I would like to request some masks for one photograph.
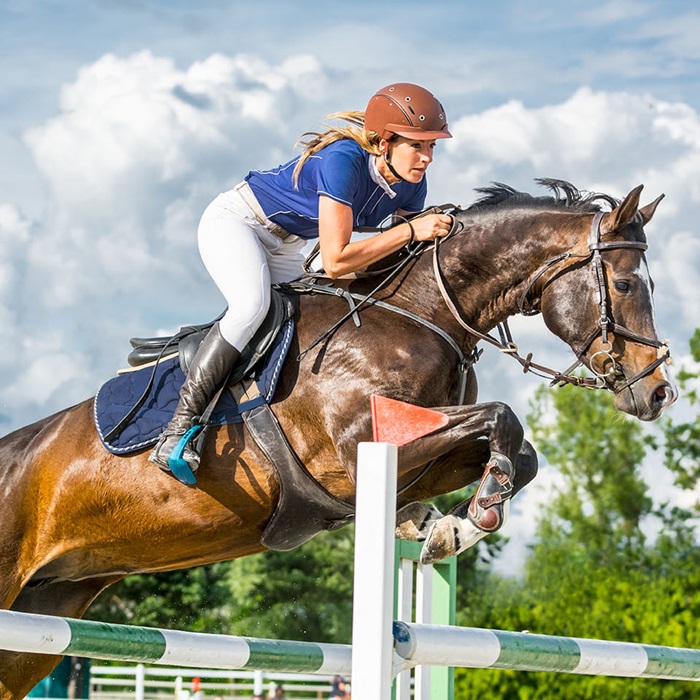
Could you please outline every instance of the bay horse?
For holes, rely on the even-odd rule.
[[[401,314],[371,302],[360,310],[361,324],[345,323],[307,353],[302,352],[347,311],[347,301],[339,296],[301,295],[295,344],[286,361],[271,406],[292,447],[310,474],[334,497],[352,504],[357,442],[371,440],[370,395],[380,395],[444,412],[448,419],[443,428],[399,448],[399,526],[424,542],[428,562],[464,550],[474,521],[492,532],[505,521],[507,500],[536,475],[536,457],[514,412],[503,402],[478,403],[475,370],[459,359],[472,357],[477,341],[495,342],[489,332],[517,312],[541,312],[548,329],[572,348],[578,360],[594,373],[596,384],[615,393],[615,407],[642,420],[654,420],[675,398],[676,388],[664,365],[669,351],[657,337],[644,231],[661,198],[639,209],[641,185],[620,201],[605,195],[583,194],[564,181],[542,180],[554,195],[535,197],[498,184],[481,190],[481,199],[468,209],[456,211],[451,235],[418,251],[376,296]],[[93,398],[0,438],[0,486],[3,493],[3,516],[0,525],[0,606],[18,611],[80,617],[100,591],[129,574],[172,570],[236,558],[262,551],[261,534],[275,508],[280,490],[276,473],[242,423],[210,429],[194,488],[183,484],[148,461],[148,450],[121,457],[105,451],[93,422]],[[0,652],[0,687],[3,698],[22,698],[60,660],[54,656]],[[411,505],[480,481],[488,487],[474,517],[468,502],[445,515]],[[339,283],[349,291],[363,296],[376,286],[372,277]],[[503,344],[528,370],[537,367],[530,356],[522,358],[509,340]],[[556,380],[583,383],[571,373],[553,373]]]

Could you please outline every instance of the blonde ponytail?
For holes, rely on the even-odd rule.
[[[293,171],[292,180],[294,187],[298,187],[300,172],[307,160],[313,155],[334,142],[345,139],[353,140],[369,153],[376,155],[380,155],[379,146],[380,136],[374,132],[369,132],[364,129],[364,112],[358,111],[351,111],[347,112],[340,112],[326,115],[325,119],[337,119],[347,122],[348,126],[331,126],[325,131],[321,133],[315,132],[306,132],[301,136],[296,145],[302,145],[304,149]],[[304,142],[304,137],[312,137]]]

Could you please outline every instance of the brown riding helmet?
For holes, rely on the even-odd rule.
[[[451,138],[447,125],[446,115],[442,106],[432,93],[417,85],[409,83],[395,83],[378,90],[368,103],[365,113],[364,125],[366,130],[376,132],[383,138],[389,139],[393,134],[420,140],[430,140],[442,138]]]

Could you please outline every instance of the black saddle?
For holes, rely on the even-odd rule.
[[[350,522],[354,516],[354,505],[341,501],[333,496],[310,475],[288,442],[280,425],[268,404],[264,403],[241,414],[249,432],[276,472],[280,486],[280,497],[261,537],[261,543],[270,550],[287,551],[298,546],[323,530],[333,530]],[[133,348],[127,359],[133,368],[156,363],[159,359],[179,353],[181,369],[186,373],[200,343],[220,317],[209,323],[184,327],[171,337],[133,338],[129,341]],[[247,378],[272,344],[283,324],[295,315],[298,294],[289,296],[273,287],[270,309],[263,323],[241,354],[241,360],[232,372],[229,385]],[[122,428],[123,420],[116,428]]]
[[[140,367],[178,352],[182,370],[185,375],[200,344],[211,328],[223,315],[206,324],[184,326],[171,337],[131,338],[130,343],[133,349],[128,356],[127,361],[131,367]],[[295,306],[292,298],[272,288],[270,308],[263,322],[246,347],[242,350],[240,359],[230,377],[230,384],[239,381],[250,374],[269,348],[283,324],[295,314]]]

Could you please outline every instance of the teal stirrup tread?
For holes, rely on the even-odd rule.
[[[183,458],[183,454],[186,447],[190,440],[198,434],[202,429],[203,425],[195,425],[184,434],[172,452],[168,459],[168,466],[175,477],[181,482],[187,485],[192,485],[196,483],[196,479],[189,465]]]

